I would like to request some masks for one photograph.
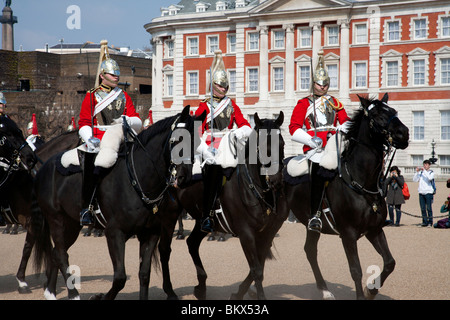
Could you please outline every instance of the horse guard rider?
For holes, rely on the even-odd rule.
[[[224,173],[223,169],[230,167],[235,167],[238,163],[229,163],[226,159],[230,159],[227,139],[235,139],[242,142],[250,136],[252,130],[250,125],[235,102],[226,95],[229,89],[229,82],[222,55],[222,51],[216,50],[210,73],[210,82],[208,89],[211,96],[200,103],[194,115],[199,116],[205,111],[207,112],[207,117],[203,123],[202,128],[202,135],[200,146],[196,149],[203,157],[202,171],[204,187],[203,202],[203,214],[201,228],[205,232],[212,232],[214,225],[212,217],[222,209],[218,200],[224,181]],[[232,128],[236,125],[236,129]]]
[[[318,173],[321,162],[327,142],[339,129],[344,133],[348,130],[346,123],[349,119],[342,103],[336,98],[327,94],[330,84],[330,78],[327,71],[324,66],[323,51],[319,51],[317,67],[312,76],[311,95],[299,100],[294,108],[289,129],[293,141],[304,144],[303,151],[305,155],[312,163],[310,171],[311,185],[311,218],[308,222],[308,229],[312,231],[321,232],[322,224],[320,217],[322,213],[322,203],[326,179]]]
[[[78,148],[83,159],[82,204],[83,209],[80,213],[80,224],[85,225],[93,225],[93,202],[97,185],[102,171],[112,167],[117,160],[120,144],[123,140],[122,122],[124,117],[135,133],[141,131],[142,123],[129,95],[118,87],[120,74],[120,68],[116,61],[108,57],[107,42],[101,50],[104,54],[99,71],[99,79],[100,85],[88,91],[82,104],[78,125],[79,129],[79,135],[85,143]]]

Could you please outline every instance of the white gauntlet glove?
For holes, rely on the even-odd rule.
[[[209,165],[215,164],[215,155],[208,146],[202,139],[200,143],[200,144],[196,151],[202,155],[204,162],[201,166],[202,168],[204,164],[204,163],[211,164]]]
[[[234,134],[237,139],[241,141],[249,137],[252,131],[252,130],[249,126],[245,125],[239,128],[234,131]]]
[[[135,117],[122,116],[114,120],[112,124],[122,124],[123,122],[123,117],[125,117],[126,120],[129,126],[137,133],[138,133],[141,131],[142,127],[142,122],[140,118],[139,117]]]
[[[88,152],[95,153],[99,152],[100,143],[100,139],[93,137],[92,127],[86,125],[79,129],[79,135],[83,140],[86,143]]]
[[[318,147],[319,147],[318,143],[312,139],[312,137],[306,132],[302,129],[297,129],[292,136],[292,140],[306,145],[314,149]]]

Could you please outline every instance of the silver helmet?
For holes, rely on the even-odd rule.
[[[325,68],[324,62],[323,51],[318,52],[318,62],[313,76],[314,78],[313,80],[314,82],[324,86],[328,85],[330,83],[330,79],[327,71]]]
[[[5,104],[6,105],[7,101],[6,103],[6,99],[3,93],[1,91],[0,93],[0,102],[1,104]]]
[[[100,72],[102,74],[107,74],[105,73],[112,74],[118,76],[120,76],[120,70],[119,66],[116,61],[110,58],[108,58],[101,63]]]
[[[213,86],[217,84],[224,88],[229,88],[229,82],[222,55],[222,51],[221,50],[217,50],[216,52],[215,50],[215,55],[213,63],[211,69],[213,74],[212,77]]]

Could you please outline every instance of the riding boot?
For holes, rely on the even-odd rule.
[[[321,176],[317,174],[319,168],[319,164],[313,163],[311,169],[311,217],[308,222],[308,230],[320,233],[322,228],[322,222],[320,218],[322,214],[322,203],[324,190],[325,180]]]
[[[96,188],[98,180],[98,175],[94,173],[94,166],[95,154],[91,153],[84,153],[83,173],[82,190],[82,210],[80,213],[80,224],[83,226],[89,226],[94,224],[94,210],[93,201]]]
[[[215,204],[216,200],[220,193],[222,185],[223,175],[222,167],[217,165],[205,165],[203,175],[204,188],[203,201],[203,215],[201,221],[201,231],[208,233],[214,231],[214,224]]]

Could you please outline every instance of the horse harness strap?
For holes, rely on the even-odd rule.
[[[133,144],[130,152],[128,149],[128,133],[136,141],[138,142],[143,149],[146,154],[148,154],[148,152],[143,145],[136,134],[133,131],[128,124],[127,121],[123,121],[123,125],[125,145],[125,153],[126,165],[128,174],[131,184],[146,206],[153,206],[152,210],[155,215],[158,211],[158,207],[162,200],[165,194],[168,189],[173,183],[174,171],[172,165],[169,170],[171,173],[171,179],[167,180],[165,187],[159,195],[155,199],[151,199],[146,196],[137,178],[136,169],[134,162],[134,149],[135,145]],[[179,119],[179,116],[175,121],[171,128],[173,133],[173,131]],[[130,162],[130,157],[131,159],[131,165]]]
[[[273,206],[268,203],[265,199],[263,195],[259,192],[249,172],[246,163],[244,166],[245,170],[243,170],[247,179],[249,183],[249,187],[253,194],[256,198],[261,204],[266,206],[266,212],[269,216],[272,212],[276,212],[276,206]],[[263,192],[267,192],[271,189],[269,187],[268,189],[261,191]]]

